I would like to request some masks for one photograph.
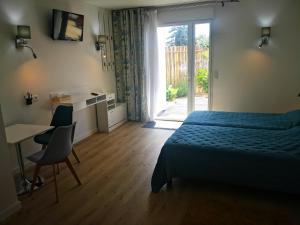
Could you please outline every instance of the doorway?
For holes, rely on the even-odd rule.
[[[210,34],[210,23],[188,23],[184,24],[176,24],[162,27],[158,27],[159,56],[161,80],[163,84],[165,96],[160,96],[160,102],[164,102],[161,105],[156,118],[158,120],[183,121],[189,113],[195,110],[209,110],[209,96],[210,84],[209,80],[211,39]]]

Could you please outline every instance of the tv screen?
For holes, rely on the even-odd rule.
[[[82,15],[77,14],[60,10],[54,9],[53,8],[53,13],[52,38],[55,40],[60,40],[79,41],[83,41],[83,34],[84,16]]]

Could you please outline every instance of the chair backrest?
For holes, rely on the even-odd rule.
[[[73,118],[73,108],[74,107],[70,106],[59,105],[56,109],[51,122],[50,126],[54,126],[56,128],[62,126],[67,126],[72,124]]]
[[[72,149],[72,134],[74,130],[74,127],[76,123],[73,124],[68,126],[61,126],[55,129],[52,135],[48,145],[43,156],[39,162],[39,163],[44,164],[51,164],[59,162],[63,160],[71,153]]]

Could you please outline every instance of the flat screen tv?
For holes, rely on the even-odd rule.
[[[52,34],[52,38],[55,40],[59,40],[78,41],[83,41],[83,34],[84,16],[82,15],[69,12],[55,9],[53,9],[53,15]]]

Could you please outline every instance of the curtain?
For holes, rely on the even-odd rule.
[[[157,10],[150,10],[145,12],[144,40],[144,50],[145,78],[146,85],[147,119],[149,121],[154,121],[155,117],[160,109],[162,104],[162,100],[165,93],[161,93],[163,89],[161,86],[163,83],[160,78],[159,63],[158,45],[157,28]]]
[[[144,26],[145,10],[141,8],[134,9],[116,10],[112,12],[113,27],[114,43],[115,65],[117,96],[118,101],[127,103],[128,120],[137,121],[145,121],[147,118],[146,93],[145,94],[146,89],[144,61]]]

